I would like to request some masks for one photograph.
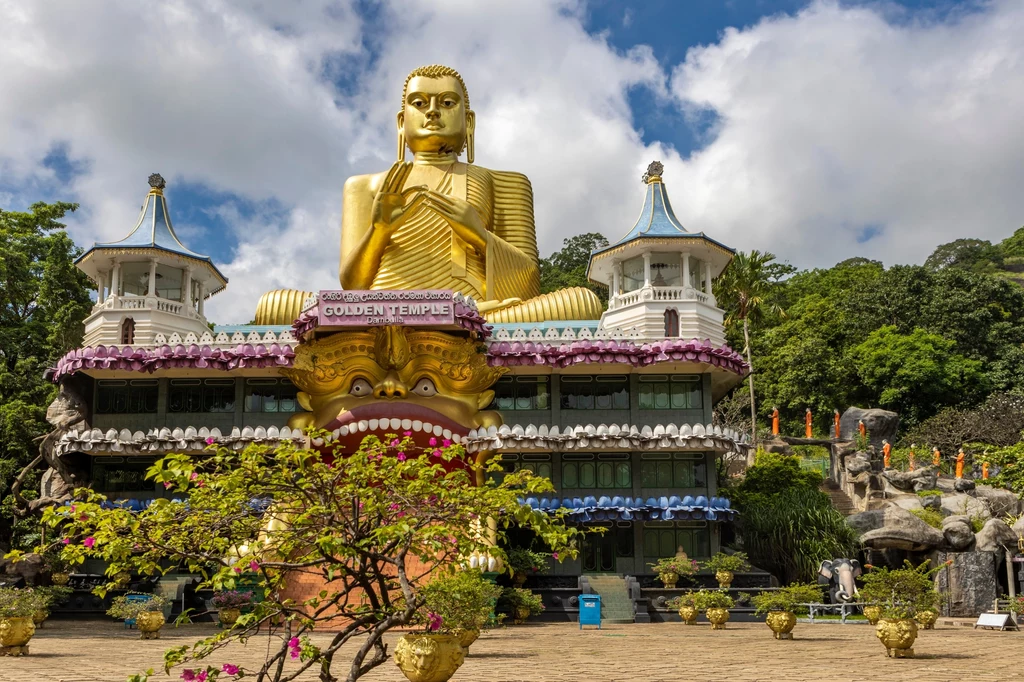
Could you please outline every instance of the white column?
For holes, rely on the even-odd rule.
[[[618,296],[620,293],[622,270],[622,263],[616,260],[613,264],[613,287],[611,293],[612,296]]]
[[[690,277],[690,271],[689,266],[690,256],[689,252],[683,252],[681,255],[681,268],[684,291],[691,286]]]
[[[644,267],[644,287],[651,287],[651,256],[649,252],[645,252],[643,255]]]
[[[97,277],[95,281],[96,285],[97,299],[98,304],[103,302],[104,298],[103,294],[104,290],[105,275],[101,272],[97,272]]]
[[[119,295],[121,286],[120,281],[120,263],[115,263],[111,275],[111,295]]]
[[[156,277],[157,261],[154,259],[150,259],[150,266],[148,288],[148,296],[153,298],[156,294]]]
[[[200,281],[198,291],[198,311],[201,317],[204,315],[204,296],[205,298],[204,285]]]
[[[190,266],[186,266],[184,270],[182,292],[182,301],[187,307],[191,307],[192,304],[191,299],[191,276],[192,272]]]
[[[703,264],[705,288],[705,293],[711,296],[712,292],[712,284],[711,265],[710,261],[705,261]]]

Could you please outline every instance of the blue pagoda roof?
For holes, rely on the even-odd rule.
[[[111,249],[152,249],[162,251],[206,263],[223,282],[228,281],[213,263],[211,258],[188,249],[179,239],[174,231],[166,199],[163,194],[164,180],[155,173],[150,179],[151,189],[146,197],[136,224],[130,233],[118,242],[96,243],[75,262],[81,263],[91,254],[96,251]]]

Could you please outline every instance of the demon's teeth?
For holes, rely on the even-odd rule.
[[[397,431],[401,428],[402,423],[400,419],[394,418],[390,418],[390,429]]]
[[[370,431],[375,431],[379,429],[380,424],[378,419],[370,419],[368,423],[368,427]]]
[[[367,431],[369,427],[369,422],[365,420],[360,420],[358,423],[358,429],[360,432]]]
[[[400,428],[407,431],[412,429],[412,421],[408,419],[403,419],[400,423]]]
[[[423,422],[419,420],[414,420],[416,421],[412,421],[411,426],[412,430],[418,432],[422,430],[423,426]]]
[[[320,446],[324,445],[324,441],[323,438],[321,438],[317,437],[317,438],[312,439],[312,444],[315,446]]]
[[[448,429],[444,429],[441,435],[446,439],[451,439],[452,435],[452,432]]]
[[[437,436],[441,436],[443,431],[443,428],[439,425],[434,425],[432,430],[434,435]]]
[[[335,430],[332,433],[333,439],[337,440],[341,435],[341,430],[340,428]]]
[[[460,443],[462,439],[462,438],[459,434],[455,433],[453,433],[451,437],[453,443]]]
[[[425,422],[422,427],[422,431],[426,433],[430,433],[433,427],[432,423]]]
[[[339,437],[340,436],[347,436],[349,432],[349,427],[346,425],[342,425],[338,430]]]

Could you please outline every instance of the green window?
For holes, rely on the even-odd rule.
[[[171,379],[168,397],[168,412],[175,413],[216,413],[233,412],[235,408],[235,381],[231,379],[210,379],[206,380],[192,379]]]
[[[101,380],[97,382],[95,413],[100,414],[129,414],[156,413],[158,400],[159,388],[158,381],[154,379],[146,380]]]
[[[553,471],[552,467],[551,456],[547,454],[529,454],[525,455],[511,454],[502,454],[500,462],[502,471],[489,473],[489,478],[499,484],[507,474],[522,470],[529,470],[535,475],[550,479]]]
[[[641,488],[703,488],[707,486],[706,467],[703,454],[696,455],[687,453],[653,453],[643,455],[641,466]]]
[[[105,494],[117,493],[153,491],[155,483],[146,480],[146,473],[149,468],[156,460],[155,458],[129,457],[96,457],[91,459],[93,488]]]
[[[550,380],[548,376],[507,376],[501,378],[494,387],[495,395],[491,408],[501,411],[541,410],[550,409]]]
[[[297,388],[289,381],[285,379],[246,379],[245,412],[282,413],[289,413],[297,411],[299,407],[297,403]]]
[[[639,408],[645,410],[682,410],[686,409],[697,410],[703,408],[702,393],[702,384],[700,375],[640,375],[639,380]]]
[[[678,523],[674,525],[658,522],[645,524],[643,531],[644,557],[648,560],[674,556],[680,547],[691,558],[701,558],[710,556],[710,534],[706,522]]]
[[[620,410],[629,409],[629,388],[628,377],[624,375],[604,375],[590,376],[562,375],[560,379],[561,408],[571,410],[613,409]]]
[[[567,489],[591,489],[630,489],[632,485],[631,465],[628,454],[617,455],[602,455],[595,461],[592,455],[563,455],[561,487]]]

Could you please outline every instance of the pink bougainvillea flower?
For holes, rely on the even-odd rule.
[[[290,654],[292,659],[298,659],[300,655],[301,651],[301,647],[300,642],[298,637],[294,637],[288,641],[288,646],[290,650]]]
[[[399,509],[399,505],[396,503],[391,503],[388,508],[392,511],[396,511]]]
[[[436,446],[437,444],[437,439],[433,437],[431,437],[428,441],[428,445],[432,446]]]
[[[76,505],[71,505],[69,508],[69,512],[72,513],[74,513],[76,509]]]
[[[435,456],[441,456],[442,452],[438,449],[436,449],[431,453]]]
[[[65,538],[62,539],[62,544],[66,545],[70,544],[70,538],[65,537]]]
[[[222,671],[230,675],[235,675],[239,673],[239,666],[228,663],[225,663],[222,667]]]
[[[207,671],[200,671],[196,676],[196,682],[206,682],[208,675]]]
[[[299,647],[300,645],[300,641],[298,637],[294,637],[289,640],[288,645],[289,647],[294,648]]]
[[[443,620],[441,616],[435,613],[431,612],[428,615],[427,630],[431,632],[438,630],[443,624]]]
[[[84,546],[89,549],[93,548],[95,544],[95,540],[94,537],[90,536],[83,541]]]
[[[451,445],[452,443],[452,441],[451,440],[446,438],[447,439],[442,440],[443,446],[447,447]]]
[[[242,570],[241,567],[237,566],[234,566],[233,569],[236,574],[241,574]]]
[[[186,682],[195,682],[196,678],[196,673],[191,669],[184,669],[180,677]]]
[[[80,515],[78,520],[81,521],[88,521],[89,517],[89,516],[85,514],[81,514],[83,515]]]
[[[192,472],[190,475],[190,480],[195,480],[198,478],[198,474],[196,472]]]
[[[251,569],[254,573],[255,572],[259,571],[260,565],[256,560],[252,560],[249,565],[250,571]]]
[[[399,452],[396,457],[398,461],[406,461],[407,457],[405,453],[403,452]]]
[[[391,446],[398,446],[400,442],[399,439],[396,438],[391,441]]]
[[[412,436],[412,431],[405,431],[404,430],[403,435],[408,437],[411,436]]]
[[[164,484],[165,489],[168,489],[172,487],[173,483],[169,481],[165,482],[164,482],[163,486]]]
[[[553,552],[552,554],[552,558],[556,560],[560,559],[559,558],[559,553],[557,552]]]
[[[207,445],[211,445],[215,443],[216,441],[215,437],[210,436],[205,439],[205,441]]]

